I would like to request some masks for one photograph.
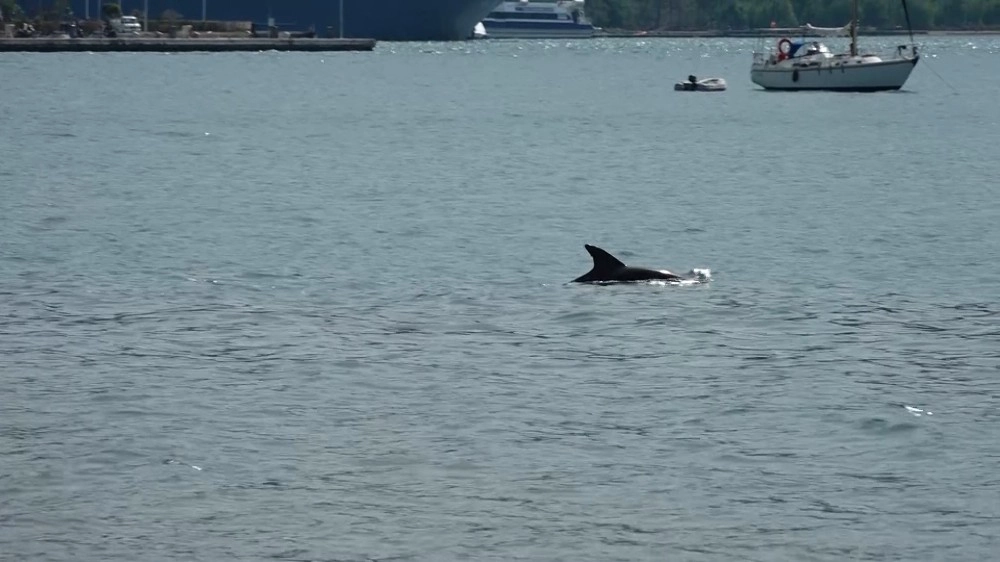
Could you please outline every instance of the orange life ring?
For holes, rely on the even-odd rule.
[[[781,38],[778,42],[777,48],[778,50],[779,60],[783,60],[787,58],[791,52],[792,44],[791,40],[787,38]],[[787,49],[782,47],[787,44]]]

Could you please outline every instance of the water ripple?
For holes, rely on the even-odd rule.
[[[995,181],[998,74],[990,72],[995,39],[927,37],[924,53],[946,81],[979,85],[955,95],[919,65],[904,95],[762,94],[745,73],[752,41],[670,39],[383,44],[365,56],[274,53],[156,57],[158,72],[136,73],[147,55],[34,56],[4,56],[5,92],[0,99],[4,152],[0,214],[0,480],[0,551],[17,559],[546,560],[983,560],[995,552],[1000,360]],[[616,248],[630,262],[712,271],[712,281],[695,286],[578,286],[568,283],[589,266],[583,243]],[[722,97],[674,96],[670,84],[692,73],[725,75],[731,87]],[[108,121],[108,100],[121,100],[124,83],[142,109],[127,108]]]

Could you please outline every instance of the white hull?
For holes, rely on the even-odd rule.
[[[820,65],[806,67],[793,66],[786,61],[777,64],[763,63],[755,63],[751,70],[751,80],[756,84],[766,89],[779,90],[823,90],[864,92],[900,89],[905,83],[916,64],[918,57],[910,58],[898,58],[873,62],[864,62],[863,57],[850,57],[840,61],[825,61]]]
[[[551,39],[574,38],[592,38],[596,33],[595,29],[586,30],[576,29],[567,29],[563,30],[555,29],[541,29],[537,30],[527,29],[489,29],[488,27],[486,37],[493,39]]]

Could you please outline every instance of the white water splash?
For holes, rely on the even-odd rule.
[[[685,278],[678,282],[679,285],[686,286],[695,285],[709,282],[711,278],[711,270],[707,268],[695,268],[690,271]]]
[[[920,417],[925,414],[930,417],[934,413],[929,411],[905,405],[904,404],[904,408],[910,413],[916,417]]]
[[[189,467],[197,471],[201,471],[203,470],[200,466],[193,465],[174,459],[168,459],[164,461],[163,460],[163,464],[175,464]]]

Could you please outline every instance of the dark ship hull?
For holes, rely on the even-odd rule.
[[[265,30],[270,17],[281,30],[298,31],[313,29],[318,36],[338,37],[342,28],[344,37],[369,38],[385,41],[440,41],[469,39],[474,27],[498,4],[500,0],[342,0],[343,23],[341,28],[341,0],[119,0],[124,13],[142,12],[147,1],[149,19],[158,19],[166,10],[172,10],[188,20],[216,20],[253,21],[258,29]],[[82,17],[89,12],[90,18],[99,18],[102,0],[82,0],[71,0],[75,17]]]

